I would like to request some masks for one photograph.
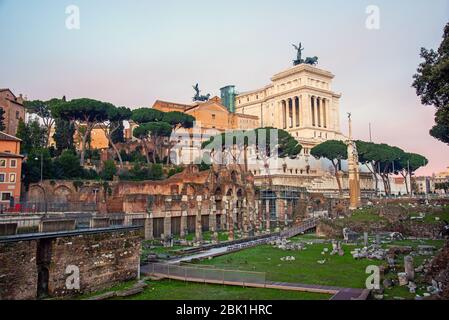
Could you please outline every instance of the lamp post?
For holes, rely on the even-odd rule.
[[[43,151],[41,151],[40,162],[41,162],[40,167],[40,184],[44,183],[43,182]],[[35,159],[36,161],[40,159],[37,156]]]

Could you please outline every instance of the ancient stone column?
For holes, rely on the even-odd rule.
[[[145,233],[145,240],[152,240],[154,239],[153,230],[153,219],[151,214],[147,214],[145,221],[145,227],[144,225]]]
[[[246,199],[243,199],[242,204],[242,208],[243,220],[242,225],[243,229],[243,233],[244,237],[248,237],[249,225],[249,221],[247,204]]]
[[[217,242],[218,241],[217,224],[216,211],[215,197],[212,196],[210,200],[210,212],[211,212],[209,216],[209,230],[212,234],[212,240],[213,242]]]
[[[368,246],[368,233],[366,232],[364,232],[364,246]]]
[[[405,272],[409,281],[414,281],[415,276],[414,261],[413,257],[411,256],[408,256],[404,257],[404,264]]]
[[[266,212],[265,210],[266,218],[266,230],[268,233],[271,232],[271,218],[270,205],[270,201],[268,200],[266,200]]]
[[[234,240],[234,208],[235,202],[232,200],[231,199],[228,203],[228,219],[227,223],[228,229],[228,240],[230,241]]]
[[[181,215],[180,228],[180,237],[181,239],[185,239],[185,238],[188,233],[187,226],[188,206],[188,197],[186,196],[182,196],[182,200],[181,207],[182,211]]]
[[[229,229],[227,227],[228,207],[228,202],[226,197],[223,197],[222,200],[221,221],[221,230],[225,230]]]
[[[260,200],[256,200],[255,203],[255,217],[256,221],[255,222],[255,226],[256,234],[260,234],[259,233],[261,230],[261,222],[259,209],[260,207]]]
[[[172,234],[171,229],[171,209],[172,199],[169,197],[168,196],[165,200],[165,207],[164,226],[164,236],[165,240],[169,239],[170,238]]]
[[[197,196],[197,212],[196,219],[195,234],[195,238],[196,242],[202,242],[202,218],[201,220],[202,214],[202,207],[201,209],[202,203],[202,198],[201,196]]]

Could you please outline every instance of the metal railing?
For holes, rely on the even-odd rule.
[[[302,233],[308,230],[312,229],[316,227],[320,219],[318,218],[312,218],[304,221],[300,224],[297,226],[295,226],[283,231],[281,231],[280,236],[284,238],[290,238]]]
[[[97,211],[97,203],[93,202],[19,202],[12,204],[0,204],[0,214],[11,213],[48,213],[61,212],[59,213],[68,212],[93,212]]]
[[[266,284],[266,273],[262,272],[257,272],[238,270],[234,270],[218,269],[209,267],[195,266],[183,266],[170,264],[154,263],[149,263],[147,271],[150,275],[159,276],[171,279],[189,282],[209,283],[213,284],[234,285],[245,287],[246,284],[259,285],[263,288]]]
[[[0,215],[0,238],[8,236],[39,233],[59,232],[92,229],[97,229],[132,226],[144,226],[146,217],[146,214],[107,214],[85,213],[64,213],[60,214],[6,214]]]

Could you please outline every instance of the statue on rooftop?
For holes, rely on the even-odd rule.
[[[208,101],[210,97],[210,94],[205,95],[201,95],[200,93],[199,84],[197,83],[196,85],[192,86],[195,91],[196,92],[194,98],[193,96],[193,100],[194,102],[199,101]]]
[[[291,45],[295,48],[295,49],[297,52],[297,59],[293,62],[299,62],[298,64],[302,63],[303,59],[302,61],[302,52],[304,49],[304,47],[302,47],[302,43],[300,41],[299,46],[297,46],[294,44]]]
[[[308,64],[314,66],[318,63],[318,57],[316,56],[312,57],[308,57],[304,60],[303,58],[302,60],[302,52],[304,49],[301,42],[300,41],[299,46],[292,44],[292,45],[295,49],[297,52],[297,56],[296,60],[293,61],[294,66],[296,66],[302,64]]]

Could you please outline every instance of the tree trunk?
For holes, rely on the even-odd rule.
[[[335,174],[336,179],[339,191],[339,193],[340,199],[343,195],[342,188],[340,179],[339,174],[338,165],[338,161],[336,164],[333,160],[332,162],[333,166],[334,166]]]
[[[378,189],[379,181],[375,168],[375,164],[371,162],[372,168],[370,167],[368,163],[367,163],[365,164],[369,171],[372,173],[375,180],[375,195],[377,198],[378,194]]]
[[[147,164],[150,164],[151,162],[149,156],[149,154],[145,139],[143,137],[141,140],[141,145],[142,143],[143,150],[145,154],[147,162]]]
[[[401,174],[401,175],[405,180],[406,191],[407,195],[410,195],[409,188],[408,184],[407,179],[408,174],[406,172],[405,176],[402,171]]]
[[[86,130],[82,136],[82,142],[80,156],[80,163],[81,167],[83,167],[85,163],[85,152],[86,148],[87,140],[95,124],[96,123],[91,123],[87,122],[86,125]],[[78,126],[78,131],[79,133],[80,126]]]
[[[115,144],[114,144],[110,135],[107,135],[107,137],[109,141],[110,144],[114,150],[119,160],[119,166],[122,170],[123,168],[123,161],[120,153],[118,149]]]

